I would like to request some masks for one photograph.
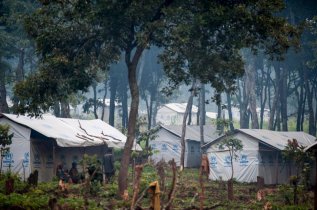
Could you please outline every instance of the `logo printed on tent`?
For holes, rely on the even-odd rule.
[[[22,166],[24,167],[28,167],[29,165],[29,152],[25,152],[24,154],[24,158],[22,162]]]
[[[244,154],[242,154],[240,160],[240,166],[247,166],[249,162],[248,160],[248,156]]]
[[[162,144],[162,151],[167,151],[168,149],[166,144]]]
[[[232,165],[231,160],[231,159],[229,155],[227,155],[226,157],[225,155],[224,162],[224,166],[227,167],[231,167],[231,163]]]
[[[210,158],[210,162],[211,168],[217,168],[217,161],[216,156],[211,156]]]
[[[178,145],[173,145],[173,151],[178,152]]]
[[[3,167],[13,167],[14,162],[13,157],[13,153],[11,152],[7,152],[4,157],[3,162]]]

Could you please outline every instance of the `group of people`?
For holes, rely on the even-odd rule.
[[[104,155],[103,160],[103,169],[102,171],[101,167],[96,168],[96,166],[92,165],[87,167],[89,176],[93,176],[92,182],[93,181],[98,181],[102,182],[103,180],[103,173],[105,174],[106,182],[110,181],[113,176],[114,176],[115,172],[114,162],[112,153],[109,153],[109,152]],[[58,179],[63,181],[64,182],[77,184],[77,183],[81,182],[84,178],[83,174],[79,173],[77,167],[77,163],[73,161],[71,169],[69,171],[64,169],[63,164],[60,164],[57,166],[56,175]]]
[[[77,163],[73,161],[71,169],[69,171],[64,169],[63,164],[60,164],[57,166],[56,175],[58,179],[68,183],[75,183],[75,184],[79,183],[80,179],[81,178],[77,168]]]

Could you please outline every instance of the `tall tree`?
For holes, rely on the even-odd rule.
[[[162,87],[162,83],[165,78],[162,65],[159,63],[158,56],[161,49],[154,47],[150,50],[146,50],[143,56],[144,58],[144,64],[142,73],[140,81],[140,91],[141,97],[145,102],[147,110],[148,125],[148,129],[151,129],[154,123],[155,113],[157,112],[156,108],[160,102],[160,91]]]
[[[193,79],[192,85],[189,91],[190,91],[190,96],[189,96],[185,111],[184,115],[183,116],[182,127],[181,140],[180,138],[181,144],[181,151],[180,162],[181,172],[184,168],[185,164],[185,159],[186,141],[185,142],[186,129],[187,125],[186,124],[187,118],[190,112],[190,110],[192,107],[193,97],[195,96],[197,89],[196,85],[197,85],[196,79]]]

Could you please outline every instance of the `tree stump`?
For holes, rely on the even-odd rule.
[[[264,187],[264,178],[260,176],[257,176],[257,190],[263,189]]]
[[[5,183],[5,189],[6,195],[8,195],[12,193],[13,193],[14,189],[14,179],[12,178],[8,178]]]
[[[229,200],[233,200],[234,199],[233,188],[233,181],[234,180],[230,179],[228,181],[228,198]]]

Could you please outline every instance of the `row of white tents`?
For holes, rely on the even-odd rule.
[[[39,181],[47,181],[52,180],[56,168],[58,164],[63,164],[67,170],[71,167],[72,162],[79,162],[85,153],[91,155],[96,154],[100,160],[108,147],[113,148],[123,148],[127,137],[115,128],[100,120],[84,120],[59,118],[49,115],[45,115],[40,118],[31,118],[24,116],[20,116],[9,114],[0,114],[0,124],[8,124],[10,127],[10,133],[14,133],[10,148],[10,152],[5,155],[3,159],[3,170],[10,170],[17,173],[23,178],[27,178],[31,172],[38,169],[39,175]],[[138,144],[134,144],[133,150],[142,150]]]
[[[253,129],[238,129],[229,137],[241,140],[244,148],[239,153],[237,158],[233,162],[234,177],[237,181],[244,182],[256,182],[258,176],[263,177],[266,184],[273,184],[288,183],[290,175],[296,175],[296,168],[291,162],[285,161],[282,157],[282,152],[287,144],[288,140],[296,139],[300,145],[307,147],[316,144],[316,137],[303,132],[283,132],[267,130]],[[207,143],[200,149],[200,143],[199,126],[187,126],[185,140],[186,144],[185,155],[185,167],[200,167],[201,151],[204,151],[208,157],[210,165],[210,171],[209,178],[213,180],[227,180],[231,178],[231,163],[229,151],[220,147],[220,143],[229,136],[219,135],[215,129],[211,127],[205,126],[205,136],[204,138]],[[180,155],[180,148],[181,126],[161,126],[158,132],[158,137],[150,143],[154,151],[152,159],[155,163],[163,159],[168,161],[174,158],[179,165]],[[314,175],[312,174],[311,179],[314,180]]]
[[[41,119],[9,114],[0,114],[0,124],[9,124],[10,132],[14,133],[13,142],[10,146],[10,151],[3,159],[3,170],[11,170],[26,178],[35,169],[39,171],[39,181],[48,181],[52,179],[57,165],[62,163],[66,168],[70,168],[72,162],[77,162],[82,159],[83,154],[97,154],[100,159],[108,147],[115,148],[123,148],[126,141],[126,136],[113,127],[100,120],[85,120],[58,118],[46,114]],[[290,175],[294,174],[296,168],[291,163],[284,161],[281,154],[289,140],[296,139],[301,146],[310,147],[316,143],[316,138],[303,132],[283,132],[254,129],[237,129],[230,137],[240,139],[244,148],[239,154],[237,159],[233,161],[234,175],[235,179],[242,182],[255,182],[258,176],[263,177],[266,184],[277,184],[287,182]],[[204,126],[204,138],[206,143],[201,149],[200,144],[200,126],[188,125],[186,128],[185,167],[200,167],[201,151],[206,152],[210,163],[210,171],[209,178],[213,180],[228,180],[231,175],[231,164],[228,151],[218,146],[226,137],[221,136],[213,126]],[[179,166],[180,159],[182,126],[178,125],[161,125],[154,140],[149,143],[154,151],[151,159],[155,162],[162,160],[168,161],[174,159]],[[134,144],[133,150],[142,150],[138,144]]]

